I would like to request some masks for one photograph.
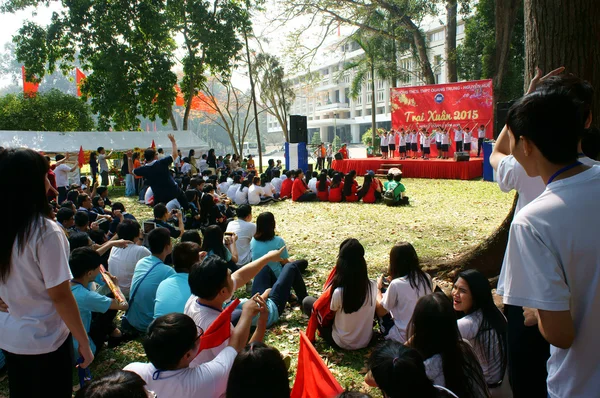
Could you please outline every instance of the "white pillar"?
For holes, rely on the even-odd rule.
[[[352,143],[359,143],[361,142],[360,131],[360,125],[358,124],[353,124],[352,126],[351,124],[351,129]]]
[[[328,134],[328,130],[327,126],[321,126],[320,129],[320,133],[321,141],[323,142],[327,142]]]

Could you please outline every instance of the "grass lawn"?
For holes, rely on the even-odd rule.
[[[310,295],[320,295],[323,283],[335,262],[339,244],[348,237],[357,238],[365,248],[370,277],[375,278],[387,268],[388,252],[396,241],[409,241],[414,245],[421,259],[450,258],[479,243],[500,225],[512,205],[513,195],[502,194],[495,183],[476,181],[408,179],[404,180],[411,203],[409,207],[389,208],[383,205],[332,203],[311,203],[297,204],[287,201],[255,208],[254,219],[261,211],[270,211],[275,215],[278,234],[283,237],[292,258],[309,260],[309,267],[305,279]],[[381,394],[363,383],[366,361],[370,352],[369,348],[353,352],[347,351],[334,351],[320,341],[315,345],[342,387],[367,391],[376,398]],[[266,343],[274,346],[284,353],[292,356],[290,379],[294,379],[298,346],[298,331],[306,329],[307,319],[301,313],[300,308],[286,310],[281,319],[267,334]],[[95,360],[91,369],[94,377],[99,377],[113,369],[121,368],[132,361],[146,361],[140,341],[132,341],[114,350],[106,349]],[[141,220],[152,217],[151,209],[138,203],[132,198],[123,197],[123,189],[116,188],[110,195],[112,201],[122,201],[129,212]],[[0,384],[0,396],[8,396],[7,381],[3,380]]]

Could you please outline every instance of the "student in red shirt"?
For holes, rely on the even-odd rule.
[[[363,203],[376,203],[376,198],[375,193],[376,191],[381,192],[380,188],[377,183],[370,174],[366,173],[364,177],[364,182],[362,188],[358,192],[358,198],[362,198]]]
[[[328,177],[326,173],[321,173],[319,177],[319,179],[317,183],[317,195],[320,201],[328,201],[330,183],[328,179]]]
[[[308,187],[304,179],[304,173],[300,168],[296,172],[296,178],[294,181],[292,188],[292,200],[296,202],[300,202],[315,201],[318,199],[316,193],[312,192]]]
[[[328,198],[329,202],[342,202],[342,193],[344,184],[342,180],[344,174],[340,173],[336,173],[333,177],[330,185]]]
[[[349,159],[349,156],[348,151],[346,145],[347,144],[343,144],[341,148],[340,148],[338,152],[341,154],[342,154],[343,159]]]
[[[344,183],[343,194],[346,202],[355,202],[359,200],[357,194],[358,188],[358,184],[356,181],[356,171],[352,170],[345,177]]]
[[[280,194],[280,199],[284,199],[292,197],[291,196],[293,183],[293,179],[294,173],[288,170],[285,174],[287,178],[282,182]]]

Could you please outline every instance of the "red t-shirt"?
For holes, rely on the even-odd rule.
[[[349,158],[348,154],[348,150],[345,148],[341,148],[339,151],[340,155],[341,153],[343,157],[343,159],[347,159]]]
[[[328,180],[326,183],[326,188],[324,191],[320,191],[319,188],[320,182],[317,182],[317,195],[320,201],[328,201],[328,189],[330,185],[330,183]]]
[[[286,198],[291,196],[293,181],[291,178],[285,178],[287,179],[283,180],[280,193],[280,197],[282,198]]]
[[[52,169],[49,169],[48,172],[48,179],[51,185],[54,189],[57,189],[56,180],[55,174]],[[52,200],[57,197],[56,196],[53,191],[50,190],[47,192],[47,196],[49,200]]]
[[[330,188],[328,198],[329,202],[341,202],[342,200],[342,195],[344,183],[342,181],[339,186],[335,188]]]
[[[346,202],[354,202],[358,201],[357,191],[358,189],[358,183],[355,181],[354,180],[351,189],[351,195],[345,197]]]
[[[362,199],[364,203],[375,203],[376,200],[375,195],[376,188],[376,184],[374,181],[370,184],[369,189]]]
[[[292,190],[292,200],[295,201],[307,191],[308,187],[304,181],[304,180],[300,178],[296,178],[293,183]]]

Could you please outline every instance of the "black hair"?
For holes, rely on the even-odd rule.
[[[186,198],[188,201],[189,202],[195,202],[197,198],[198,193],[197,190],[193,189],[189,189],[185,191]]]
[[[92,200],[92,203],[94,207],[100,207],[99,202],[102,198],[103,201],[103,199],[100,195],[96,195]]]
[[[578,145],[584,130],[585,121],[583,103],[569,95],[568,89],[560,88],[533,92],[523,97],[511,107],[508,113],[506,123],[510,132],[514,137],[518,145],[522,137],[526,138],[534,144],[548,161],[554,164],[565,164],[573,162],[578,158]]]
[[[90,247],[80,247],[72,251],[69,258],[69,267],[74,278],[79,278],[83,276],[88,272],[97,269],[102,263],[102,257],[95,250]]]
[[[388,173],[387,176],[388,181],[392,181],[394,178],[394,174],[390,173]]]
[[[163,252],[165,248],[171,243],[171,239],[169,230],[165,228],[154,228],[148,235],[148,242],[149,248],[152,254],[159,254]]]
[[[272,175],[275,179],[276,178],[280,177],[280,171],[278,170],[272,170]]]
[[[202,248],[197,243],[191,242],[181,242],[174,247],[172,255],[174,268],[178,272],[189,272],[193,265],[199,261],[199,254]]]
[[[286,171],[285,169],[283,174],[286,175],[287,178],[291,178],[293,175],[294,174],[290,171],[288,170]]]
[[[82,207],[83,203],[89,199],[89,195],[84,193],[82,194],[78,194],[77,201],[77,205],[78,207]]]
[[[60,206],[62,208],[67,208],[72,210],[72,208],[74,205],[75,204],[71,201],[67,200],[63,202],[62,202]]]
[[[371,283],[368,277],[367,265],[364,256],[365,253],[364,248],[359,241],[353,238],[350,238],[343,241],[340,247],[336,263],[336,271],[332,281],[332,291],[339,287],[342,288],[342,307],[344,312],[348,314],[358,311],[365,303],[367,299],[371,299]]]
[[[238,219],[244,219],[248,217],[248,216],[252,214],[252,207],[249,205],[241,205],[237,208],[236,213]]]
[[[223,231],[219,226],[215,225],[211,225],[205,229],[203,233],[204,237],[202,246],[202,250],[207,252],[212,251],[216,255],[226,260],[226,249],[223,243]]]
[[[120,202],[116,202],[112,204],[111,207],[113,211],[116,210],[120,210],[121,212],[125,212],[125,208],[123,204]]]
[[[227,182],[227,177],[226,175],[222,175],[219,179],[219,183]]]
[[[226,392],[226,398],[254,397],[271,398],[281,398],[290,396],[288,373],[287,367],[280,353],[276,348],[270,347],[261,342],[254,342],[246,346],[237,356],[234,361],[229,375]]]
[[[253,176],[252,183],[256,185],[260,185],[261,183],[261,178],[256,176],[254,178]]]
[[[232,178],[233,180],[233,184],[239,184],[241,182],[242,176],[238,174],[234,174]]]
[[[313,179],[314,178],[316,178],[320,175],[319,174],[317,171],[313,171],[311,175]]]
[[[65,159],[65,156],[61,154],[57,154],[55,157],[55,161],[57,162],[63,159]]]
[[[588,157],[595,160],[598,160],[600,153],[600,130],[596,127],[592,127],[585,131],[581,140],[581,144],[582,152]]]
[[[153,214],[155,219],[161,219],[168,213],[168,209],[164,203],[159,203],[154,206],[153,210]]]
[[[422,285],[422,290],[427,293],[431,293],[431,283],[425,272],[421,270],[419,259],[415,249],[409,242],[399,242],[391,248],[389,258],[389,273],[392,279],[403,277],[407,277],[410,285],[412,289],[419,290]]]
[[[395,174],[394,177],[394,181],[396,182],[400,182],[402,178],[402,174],[398,173],[399,174]]]
[[[323,192],[327,190],[327,182],[328,180],[327,175],[326,173],[322,173],[319,177],[317,188],[318,191]]]
[[[209,193],[213,191],[214,191],[214,186],[212,184],[208,183],[204,185],[203,192],[205,193]]]
[[[275,230],[276,224],[275,219],[273,213],[269,212],[263,212],[257,217],[256,222],[256,231],[254,237],[255,240],[264,242],[271,241],[275,236]]]
[[[118,224],[116,232],[119,238],[122,239],[134,242],[139,237],[141,228],[139,223],[136,221],[128,219],[124,219],[123,221]]]
[[[96,230],[92,230],[90,229],[87,233],[90,238],[95,243],[99,245],[106,243],[107,239],[105,234],[103,230],[100,229]]]
[[[194,156],[195,155],[195,151],[194,149],[190,149],[188,153],[188,158],[190,158]]]
[[[363,184],[359,192],[359,196],[363,196],[367,194],[369,190],[372,183],[373,179],[370,174],[365,174]]]
[[[354,176],[352,173],[348,173],[344,178],[344,183],[343,192],[344,196],[350,196],[352,193],[352,187],[354,183]]]
[[[56,214],[56,218],[58,222],[62,224],[63,222],[68,220],[74,217],[75,214],[73,210],[69,208],[65,208],[61,207]]]
[[[341,173],[336,173],[332,178],[331,184],[330,188],[337,188],[341,185],[343,176]]]
[[[144,158],[146,161],[147,162],[151,162],[155,159],[156,155],[156,153],[155,149],[151,148],[147,148],[144,152]]]
[[[189,230],[184,232],[181,236],[180,241],[181,243],[186,242],[196,243],[199,246],[203,245],[202,244],[202,239],[198,230]]]
[[[73,189],[67,192],[67,197],[66,195],[67,200],[73,202],[74,204],[78,202],[79,193],[77,190]]]
[[[74,216],[75,225],[80,228],[81,228],[85,227],[89,225],[89,216],[87,212],[81,211],[77,211]]]
[[[70,251],[72,251],[78,248],[89,247],[91,242],[91,240],[88,234],[84,232],[72,232],[69,236],[68,240],[69,240]]]
[[[186,353],[195,347],[198,335],[198,330],[194,321],[189,316],[179,313],[170,313],[154,320],[148,327],[147,334],[143,340],[143,346],[147,357],[157,370],[175,370],[179,363]]]
[[[216,206],[216,205],[213,198],[210,194],[206,194],[201,198],[200,205],[200,217],[201,221],[205,222],[209,221],[209,217],[211,213]]]
[[[336,398],[373,398],[369,394],[358,391],[350,391],[346,390],[335,397]]]
[[[99,186],[96,191],[97,193],[97,195],[102,196],[105,192],[108,193],[108,188],[105,186]]]
[[[472,269],[459,272],[455,281],[461,278],[466,282],[469,287],[471,293],[473,306],[469,312],[481,311],[482,316],[478,331],[474,339],[481,348],[486,358],[490,359],[494,357],[492,344],[494,340],[492,334],[495,334],[500,346],[501,363],[502,373],[506,369],[507,361],[507,342],[506,338],[507,330],[507,320],[494,303],[489,282],[485,276],[477,270]]]
[[[94,379],[76,393],[75,398],[147,398],[147,392],[145,388],[146,382],[137,374],[130,371],[116,370],[100,378]]]
[[[209,300],[214,299],[223,288],[227,286],[228,280],[228,263],[220,257],[215,255],[209,255],[200,263],[196,263],[191,270],[188,278],[190,289],[192,294],[202,299]]]
[[[461,398],[478,398],[487,395],[487,385],[480,365],[470,346],[462,340],[457,324],[454,310],[448,297],[442,293],[433,293],[422,297],[418,300],[408,327],[408,335],[409,346],[418,350],[425,360],[437,355],[441,355],[443,372],[445,380],[445,386]]]
[[[437,398],[445,395],[440,395],[440,391],[436,388],[426,374],[426,370],[422,357],[417,350],[413,349],[393,340],[389,340],[382,343],[375,348],[371,354],[368,361],[368,367],[377,385],[386,397],[392,398],[403,397]]]
[[[565,90],[574,98],[581,102],[584,120],[588,118],[592,110],[594,103],[594,88],[590,83],[574,75],[574,74],[568,73],[549,77],[540,82],[536,88],[536,91],[543,91],[559,89]]]
[[[97,152],[99,153],[103,151],[105,148],[101,146],[97,148]]]

